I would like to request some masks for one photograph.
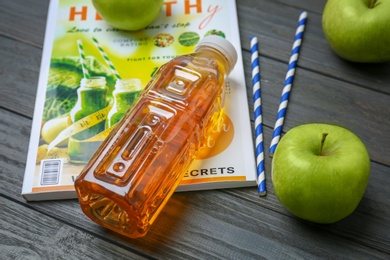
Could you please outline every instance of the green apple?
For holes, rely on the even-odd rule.
[[[323,31],[332,49],[341,57],[349,61],[371,63],[390,61],[390,0],[328,0],[323,11],[322,22]]]
[[[317,223],[333,223],[342,219],[349,215],[355,210],[361,199],[368,183],[370,172],[370,159],[366,148],[362,141],[352,132],[342,127],[326,124],[305,124],[294,128],[287,132],[281,139],[274,154],[272,164],[272,180],[275,193],[282,205],[295,216]]]
[[[95,8],[101,16],[107,23],[116,28],[124,30],[136,31],[144,28],[155,20],[159,14],[164,0],[91,0]]]

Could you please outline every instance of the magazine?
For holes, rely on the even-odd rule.
[[[142,30],[130,32],[117,29],[110,26],[102,19],[93,7],[91,0],[52,0],[49,7],[39,81],[28,155],[22,191],[22,196],[28,200],[47,200],[76,198],[74,182],[78,175],[104,139],[131,104],[136,101],[139,94],[161,65],[180,55],[191,53],[202,38],[211,34],[226,38],[234,45],[238,53],[238,62],[226,81],[224,113],[207,142],[187,171],[177,191],[241,187],[256,185],[256,170],[239,33],[235,0],[165,1],[158,17],[154,22]],[[89,83],[95,85],[88,91],[83,91]]]

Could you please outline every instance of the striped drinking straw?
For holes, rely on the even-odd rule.
[[[257,37],[251,37],[250,43],[251,51],[252,76],[253,94],[254,107],[255,129],[255,135],[256,139],[255,143],[256,149],[255,148],[256,156],[257,172],[257,176],[258,192],[260,196],[265,196],[266,194],[265,172],[264,167],[264,150],[263,137],[262,116],[261,97],[260,78],[259,65],[258,42]]]
[[[284,120],[286,113],[288,102],[296,68],[299,55],[300,47],[302,42],[305,26],[307,19],[307,12],[303,11],[300,15],[293,45],[286,76],[283,90],[280,102],[277,116],[270,147],[269,151],[269,155],[272,157],[275,151],[281,136]]]
[[[90,76],[88,71],[86,67],[85,56],[82,42],[81,40],[77,40],[78,50],[80,59],[81,67],[82,65],[82,70],[84,78],[89,79],[90,79]]]
[[[112,73],[113,73],[117,80],[121,78],[118,72],[113,64],[106,53],[105,53],[104,49],[103,49],[98,41],[95,37],[92,37],[92,39],[95,45],[99,51],[106,63],[109,67],[110,68]]]

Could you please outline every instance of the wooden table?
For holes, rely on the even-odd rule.
[[[301,10],[308,10],[309,17],[284,128],[285,131],[303,123],[320,122],[341,125],[355,132],[366,144],[371,157],[371,176],[366,192],[356,211],[348,217],[335,224],[321,225],[300,220],[288,213],[278,201],[273,191],[271,176],[271,160],[267,157],[266,163],[268,196],[259,199],[255,188],[245,188],[176,193],[172,198],[147,235],[140,239],[128,239],[103,228],[90,221],[81,211],[77,200],[51,201],[28,203],[20,196],[26,160],[39,72],[48,4],[49,0],[9,0],[0,2],[0,150],[0,259],[127,259],[131,258],[188,259],[258,259],[262,258],[279,259],[347,258],[356,259],[390,259],[390,63],[373,65],[349,63],[337,57],[331,50],[324,36],[321,25],[321,16],[326,0],[297,1],[237,0],[240,31],[249,101],[251,97],[249,38],[253,35],[258,36],[260,44],[265,142],[268,148],[286,71],[298,16]]]

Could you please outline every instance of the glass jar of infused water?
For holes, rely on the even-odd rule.
[[[106,128],[109,128],[116,124],[123,116],[125,113],[138,97],[140,93],[142,88],[140,79],[134,78],[129,78],[125,79],[119,79],[116,81],[115,88],[113,92],[114,101],[113,106],[110,111],[107,117],[106,124]]]
[[[101,143],[100,141],[86,142],[86,140],[105,130],[105,120],[96,124],[93,122],[97,118],[87,118],[92,114],[105,108],[108,106],[106,80],[104,77],[92,77],[88,79],[84,78],[80,81],[80,86],[77,91],[78,97],[77,102],[70,112],[70,117],[72,124],[82,119],[86,119],[82,122],[79,122],[77,128],[83,129],[82,131],[70,137],[68,145],[68,151],[71,161],[75,163],[84,163],[88,162],[92,155],[97,150]]]

